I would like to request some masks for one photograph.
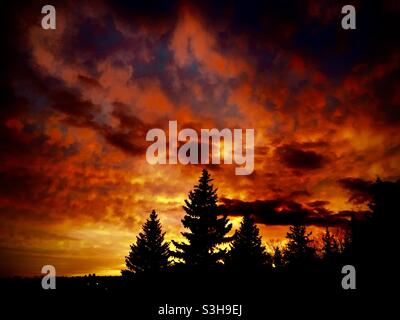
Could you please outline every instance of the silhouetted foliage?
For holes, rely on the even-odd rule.
[[[327,260],[331,260],[337,258],[337,257],[339,253],[339,245],[338,241],[335,237],[329,230],[329,228],[326,228],[325,234],[322,235],[322,243],[323,241],[322,252],[323,258]]]
[[[383,181],[379,178],[370,187],[371,202],[368,205],[372,213],[363,220],[352,219],[351,226],[351,232],[352,236],[351,243],[351,259],[357,267],[363,271],[365,278],[368,278],[372,286],[378,287],[386,281],[391,281],[390,276],[392,271],[396,269],[393,256],[398,247],[398,215],[400,211],[400,181],[395,182]],[[376,270],[380,268],[384,268],[386,272],[379,277],[376,276]]]
[[[284,259],[282,251],[279,247],[280,246],[276,246],[274,249],[273,262],[274,267],[278,269],[283,267],[284,265]]]
[[[217,191],[211,183],[212,180],[207,170],[203,170],[198,183],[188,195],[184,208],[186,213],[182,222],[187,231],[181,234],[188,240],[184,242],[172,241],[178,250],[170,252],[161,229],[161,225],[154,210],[144,225],[126,260],[127,269],[122,271],[123,275],[131,275],[135,273],[152,273],[151,280],[165,279],[174,285],[180,281],[184,284],[190,280],[193,287],[214,285],[227,286],[231,284],[231,271],[244,273],[245,277],[239,279],[235,284],[249,289],[251,275],[256,274],[256,279],[277,287],[293,288],[311,285],[320,289],[326,286],[335,290],[341,290],[340,283],[342,266],[350,264],[357,269],[357,279],[363,279],[363,283],[367,283],[368,288],[378,288],[384,276],[389,277],[389,272],[382,276],[373,276],[383,264],[386,271],[394,268],[392,256],[394,251],[396,224],[392,223],[399,206],[397,199],[400,199],[399,182],[383,182],[379,179],[374,183],[369,185],[368,193],[371,198],[369,205],[371,211],[369,215],[353,213],[343,237],[333,235],[329,229],[320,238],[322,246],[318,246],[318,252],[310,233],[299,219],[296,224],[290,226],[287,235],[287,244],[283,246],[276,245],[272,255],[267,253],[258,228],[252,215],[244,215],[239,228],[231,238],[227,236],[232,227],[226,215],[222,214],[218,205]],[[168,268],[170,255],[182,259],[183,263],[174,263],[167,273],[162,273],[161,277],[154,276],[154,273]],[[134,277],[135,284],[142,280],[148,281],[148,277]],[[220,245],[230,243],[230,251],[223,250]],[[195,277],[186,271],[197,271]],[[387,230],[394,230],[391,234],[387,235]]]
[[[315,257],[315,249],[312,245],[313,241],[310,237],[312,233],[311,232],[307,233],[304,225],[297,224],[289,227],[289,231],[287,234],[288,243],[284,250],[284,258],[286,263],[290,266],[305,266],[312,261]]]
[[[143,230],[137,237],[136,244],[132,244],[130,247],[131,249],[129,255],[125,258],[127,269],[122,271],[122,275],[127,275],[131,272],[140,273],[144,272],[149,273],[159,272],[166,269],[169,265],[170,252],[168,243],[163,241],[165,233],[162,232],[162,227],[156,212],[153,210],[148,219],[143,226]]]
[[[226,261],[226,265],[230,268],[237,269],[244,269],[259,270],[266,266],[271,260],[265,249],[265,246],[262,245],[262,241],[259,230],[251,216],[245,215],[242,220],[240,227],[235,233]]]
[[[218,197],[215,189],[210,183],[212,180],[208,171],[204,169],[198,183],[188,195],[188,200],[185,200],[185,206],[183,207],[186,213],[182,221],[184,227],[190,231],[181,233],[188,241],[188,243],[172,241],[178,250],[173,252],[173,256],[183,259],[186,265],[202,269],[206,269],[216,265],[226,255],[226,250],[219,249],[218,245],[228,242],[230,238],[226,237],[227,233],[231,230],[232,226],[229,221],[226,215],[220,216],[220,210],[217,205]]]
[[[369,238],[371,242],[366,242],[366,246],[371,246],[378,251],[381,252],[380,260],[385,259],[385,255],[390,256],[393,250],[397,250],[398,236],[398,226],[400,210],[400,180],[396,181],[397,182],[384,181],[378,178],[371,188],[372,199],[369,204],[372,214],[366,229],[369,234],[374,234],[374,237],[365,235],[365,238]],[[368,240],[366,239],[360,239],[360,242]]]
[[[355,262],[354,257],[353,241],[352,228],[351,229],[352,222],[350,222],[349,227],[345,232],[343,237],[340,239],[338,239],[338,244],[339,250],[338,257],[338,261],[342,266],[350,264],[350,265],[354,265]],[[329,263],[328,261],[327,264]]]
[[[383,181],[378,177],[374,184],[372,185],[371,190],[372,199],[368,205],[372,212],[372,216],[376,223],[389,223],[397,217],[395,213],[400,212],[400,183],[398,180],[397,182]]]
[[[324,264],[324,268],[330,270],[339,270],[339,265],[342,261],[341,257],[342,255],[339,239],[332,234],[328,228],[327,228],[321,239],[322,241],[322,259]]]

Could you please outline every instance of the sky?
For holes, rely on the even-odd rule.
[[[352,214],[361,215],[368,209],[369,187],[376,178],[394,181],[400,180],[400,137],[399,26],[400,7],[397,1],[350,1],[356,8],[357,30],[341,29],[341,1],[310,1],[221,1],[215,2],[163,1],[108,1],[52,2],[56,9],[56,30],[41,29],[43,2],[8,3],[3,11],[2,26],[5,64],[1,78],[0,141],[0,276],[39,275],[43,264],[55,265],[58,275],[80,275],[87,274],[118,275],[124,266],[124,258],[141,227],[153,208],[158,213],[168,240],[180,238],[183,200],[196,183],[204,167],[208,169],[218,190],[219,199],[236,228],[243,214],[254,214],[265,243],[279,243],[285,237],[287,226],[300,216],[316,236],[326,227],[341,227]],[[255,129],[254,172],[247,176],[235,176],[235,165],[149,165],[146,160],[146,133],[153,128],[167,129],[169,120],[177,121],[178,129],[227,128]]]

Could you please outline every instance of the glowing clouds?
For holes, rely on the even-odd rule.
[[[233,133],[230,129],[201,129],[200,137],[199,141],[197,132],[193,129],[187,128],[177,132],[177,121],[169,121],[168,154],[168,164],[199,164],[199,143],[200,143],[200,164],[210,164],[210,143],[212,148],[211,155],[211,164],[220,164],[222,154],[224,164],[232,164],[232,160],[238,165],[244,165],[244,167],[235,168],[235,175],[248,175],[252,173],[254,169],[254,129],[245,129],[246,146],[243,150],[242,141],[242,129],[233,129]],[[167,138],[163,129],[155,128],[148,131],[146,137],[146,141],[156,141],[147,148],[146,159],[150,164],[167,164]],[[178,142],[183,142],[185,143],[178,148]],[[224,149],[221,154],[221,147]]]

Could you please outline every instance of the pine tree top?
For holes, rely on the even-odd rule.
[[[194,217],[198,217],[203,214],[209,215],[216,214],[218,209],[217,202],[218,202],[217,189],[209,182],[213,181],[213,180],[207,170],[203,169],[197,185],[195,185],[193,190],[189,192],[187,201],[186,199],[184,209],[188,215]]]
[[[265,248],[262,244],[262,240],[257,226],[253,218],[249,215],[245,215],[242,220],[239,229],[235,233],[227,261],[227,265],[238,268],[258,268],[264,266],[268,259]]]
[[[259,234],[259,230],[255,223],[254,219],[249,215],[245,215],[243,218],[238,231],[236,233],[234,242],[239,241],[243,242],[247,242],[252,245],[261,245],[261,237]]]
[[[157,220],[158,215],[157,214],[155,210],[153,209],[150,215],[150,220],[154,221]]]
[[[289,263],[309,260],[314,257],[315,253],[315,249],[312,245],[313,241],[310,237],[312,234],[312,232],[307,233],[305,226],[300,224],[296,224],[289,227],[289,231],[286,236],[289,241],[284,251],[284,255],[286,259]]]

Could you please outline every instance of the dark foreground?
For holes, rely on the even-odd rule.
[[[380,308],[379,301],[386,296],[390,297],[390,288],[379,281],[380,277],[369,274],[357,273],[357,290],[344,290],[341,285],[342,273],[338,272],[305,271],[299,272],[271,272],[259,274],[217,272],[204,274],[194,273],[172,273],[129,279],[121,277],[57,277],[55,290],[43,290],[41,286],[41,278],[23,278],[1,279],[4,307],[10,307],[14,315],[21,313],[31,316],[37,314],[56,319],[67,316],[95,318],[99,316],[109,315],[112,320],[117,318],[146,320],[161,319],[263,319],[324,318],[328,316],[342,318],[357,317],[371,309]],[[215,315],[203,314],[203,305],[226,306],[241,305],[241,316],[222,314]],[[193,311],[191,315],[160,315],[159,312],[167,306],[170,311],[176,307],[192,307]],[[381,308],[381,317],[387,308]],[[212,312],[212,307],[208,307],[208,313]],[[232,307],[226,307],[225,313]]]

